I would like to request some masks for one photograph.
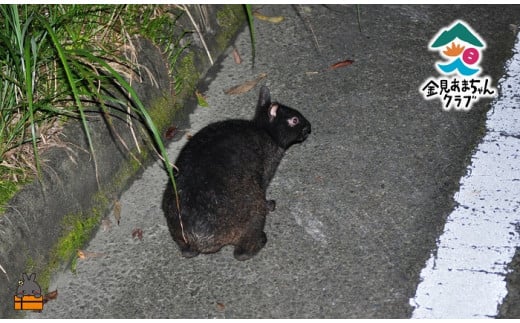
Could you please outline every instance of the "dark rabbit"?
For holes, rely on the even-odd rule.
[[[207,126],[194,135],[183,148],[175,163],[179,171],[175,178],[179,196],[183,232],[180,225],[176,201],[171,183],[169,183],[164,193],[162,205],[173,240],[179,245],[183,256],[188,258],[196,256],[200,253],[214,253],[226,245],[235,245],[234,257],[239,260],[246,260],[254,256],[265,244],[267,240],[264,230],[265,216],[275,208],[275,200],[266,201],[266,190],[285,152],[292,144],[304,141],[311,132],[311,125],[298,111],[276,102],[271,103],[269,88],[263,86],[260,91],[260,96],[253,120],[230,120],[213,123]]]
[[[33,273],[29,276],[25,273],[22,274],[23,280],[19,280],[17,291],[17,296],[20,297],[30,295],[32,295],[36,297],[40,297],[41,295],[41,289],[37,282],[35,280],[35,274]]]

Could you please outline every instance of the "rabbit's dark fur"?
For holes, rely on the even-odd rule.
[[[298,111],[276,102],[271,103],[269,89],[265,86],[261,88],[259,100],[253,120],[230,120],[213,123],[207,126],[194,135],[182,149],[175,164],[179,170],[175,178],[180,200],[180,206],[184,237],[181,229],[176,201],[171,183],[168,184],[164,193],[162,205],[172,237],[179,246],[184,257],[193,257],[201,253],[214,253],[226,245],[235,245],[234,255],[237,260],[247,260],[256,254],[265,244],[267,240],[266,235],[263,231],[266,215],[275,208],[275,201],[266,201],[266,190],[285,152],[292,144],[304,141],[311,132],[311,125]]]

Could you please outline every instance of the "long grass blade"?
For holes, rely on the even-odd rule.
[[[359,4],[357,4],[356,7],[357,19],[359,31],[360,33],[362,32],[361,21],[361,8]]]
[[[100,185],[98,168],[95,150],[92,141],[88,124],[78,89],[76,86],[76,80],[71,72],[66,53],[62,47],[55,32],[48,22],[41,18],[40,17],[40,21],[45,27],[52,40],[53,45],[57,52],[61,63],[64,70],[68,85],[70,86],[74,100],[80,115],[81,120],[87,139],[90,151],[92,155],[93,160],[95,169],[95,173],[96,179],[98,186]]]
[[[34,38],[30,40],[25,40],[23,55],[24,59],[23,60],[25,68],[25,88],[27,100],[28,107],[31,136],[36,167],[38,176],[42,175],[41,174],[41,170],[38,151],[37,142],[36,124],[34,115],[35,111],[33,102],[34,86],[34,68],[36,64],[31,64],[31,57],[36,61],[36,46]]]
[[[252,56],[252,65],[254,68],[256,53],[256,46],[254,22],[254,16],[252,12],[252,5],[248,4],[245,4],[244,6],[246,13],[248,21],[248,26],[249,24],[251,42]]]

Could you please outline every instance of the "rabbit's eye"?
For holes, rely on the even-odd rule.
[[[293,117],[289,119],[288,118],[288,123],[290,127],[293,127],[299,124],[299,118],[295,116]]]

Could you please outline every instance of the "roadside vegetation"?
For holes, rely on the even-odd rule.
[[[134,103],[129,109],[128,113],[139,117],[149,130],[160,153],[167,159],[159,132],[128,81],[140,73],[139,67],[132,57],[134,35],[144,36],[162,48],[171,68],[170,72],[176,91],[182,86],[182,79],[176,78],[174,67],[179,56],[189,44],[183,42],[183,37],[191,31],[176,28],[176,22],[185,12],[185,7],[173,5],[32,5],[1,4],[0,9],[0,22],[3,27],[0,32],[0,203],[7,201],[21,184],[41,174],[41,152],[51,146],[61,145],[57,136],[66,120],[75,119],[82,123],[87,139],[91,144],[89,125],[89,107],[96,105],[109,117],[108,107],[121,101],[109,93],[115,87],[123,91]],[[95,151],[90,144],[90,152],[95,164]],[[170,162],[165,159],[165,165],[171,174]]]

